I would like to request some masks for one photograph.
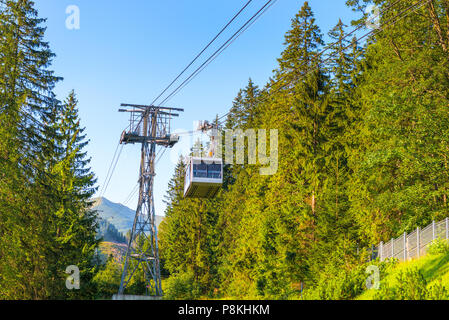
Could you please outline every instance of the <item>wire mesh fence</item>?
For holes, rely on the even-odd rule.
[[[440,239],[449,239],[449,217],[439,222],[434,221],[429,225],[422,229],[418,228],[409,234],[404,233],[403,235],[395,239],[392,239],[386,243],[382,242],[376,247],[372,248],[371,260],[372,259],[380,258],[381,261],[392,258],[397,259],[401,261],[405,261],[425,255],[429,246],[433,240]]]

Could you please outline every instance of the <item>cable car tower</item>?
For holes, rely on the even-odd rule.
[[[118,295],[122,295],[139,266],[143,267],[145,278],[147,295],[159,297],[163,295],[161,284],[157,232],[155,216],[153,188],[155,173],[155,167],[156,147],[160,146],[165,148],[174,146],[179,140],[179,136],[170,133],[171,118],[180,116],[176,112],[183,112],[183,109],[127,104],[121,104],[127,109],[120,109],[119,112],[130,112],[130,125],[122,134],[120,144],[141,144],[141,158],[139,184],[140,185],[138,203],[134,221],[130,236]]]

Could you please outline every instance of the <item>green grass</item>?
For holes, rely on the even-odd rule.
[[[387,285],[390,287],[395,287],[399,284],[397,279],[400,273],[413,268],[417,268],[424,277],[427,283],[427,288],[441,281],[441,284],[447,288],[449,288],[449,253],[444,254],[442,253],[434,255],[429,254],[419,259],[399,263],[392,267],[381,279],[380,285],[381,287]],[[355,299],[359,300],[372,300],[377,292],[374,288],[366,291]]]

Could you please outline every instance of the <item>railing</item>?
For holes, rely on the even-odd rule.
[[[422,229],[418,228],[409,234],[404,233],[403,235],[386,243],[380,242],[379,247],[372,247],[372,252],[371,259],[380,258],[381,262],[392,257],[401,261],[406,261],[413,258],[418,258],[426,254],[428,247],[433,240],[440,239],[449,239],[449,217],[443,220],[438,222],[434,221],[429,225]]]

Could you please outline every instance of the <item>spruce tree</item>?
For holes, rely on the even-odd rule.
[[[439,219],[445,216],[447,211],[447,177],[444,169],[446,164],[447,126],[447,116],[443,114],[447,104],[448,81],[445,39],[441,37],[440,28],[449,26],[444,12],[449,9],[446,1],[433,1],[401,19],[397,19],[396,24],[370,38],[367,49],[363,82],[360,86],[363,120],[358,127],[357,139],[359,147],[350,157],[350,165],[354,173],[351,186],[352,210],[356,216],[366,242],[373,244],[426,225],[434,219]],[[382,17],[382,22],[392,18],[407,7],[409,3],[400,3]],[[379,5],[385,7],[391,5],[392,1],[379,1]]]
[[[332,43],[328,45],[328,62],[330,77],[329,89],[330,109],[326,119],[326,124],[328,128],[324,150],[326,154],[324,169],[325,178],[322,199],[322,210],[318,217],[318,240],[315,244],[315,248],[313,256],[314,277],[327,276],[331,270],[336,273],[342,269],[348,270],[358,262],[357,251],[358,240],[356,224],[349,210],[350,206],[347,188],[351,172],[348,166],[348,157],[352,147],[351,139],[352,135],[351,128],[358,119],[356,95],[355,89],[360,73],[359,63],[362,56],[362,53],[355,38],[350,41],[345,31],[346,26],[340,19],[337,25],[328,33]]]
[[[306,1],[292,22],[292,29],[286,34],[286,47],[279,60],[280,72],[284,76],[280,81],[284,88],[272,98],[272,106],[269,115],[270,121],[266,124],[270,128],[278,128],[280,133],[279,142],[279,171],[271,180],[267,197],[269,221],[268,233],[277,235],[272,246],[276,256],[269,252],[267,259],[267,270],[276,270],[268,274],[266,281],[271,282],[271,291],[279,290],[275,282],[288,294],[289,283],[302,281],[306,278],[310,263],[307,258],[317,237],[316,231],[318,218],[323,208],[322,191],[325,185],[325,163],[327,155],[325,148],[329,128],[326,122],[330,109],[328,93],[329,89],[327,71],[321,61],[319,51],[323,44],[322,37],[310,7]],[[275,271],[276,277],[272,276]]]
[[[183,198],[183,193],[185,166],[180,158],[173,178],[170,183],[171,187],[167,195],[168,202],[169,204],[166,211],[166,217],[161,224],[160,233],[160,248],[161,256],[164,261],[165,268],[174,276],[181,274],[192,274],[195,282],[201,289],[201,293],[208,295],[212,293],[215,286],[217,267],[217,260],[215,248],[217,244],[218,235],[216,231],[217,217],[217,207],[218,199],[213,200],[199,199],[187,199]]]
[[[96,237],[97,223],[97,214],[90,209],[92,205],[91,199],[96,190],[96,179],[89,166],[90,160],[85,149],[88,143],[84,128],[80,126],[77,106],[78,102],[73,90],[64,102],[61,111],[60,121],[57,125],[60,145],[56,144],[56,150],[60,152],[59,156],[54,155],[58,162],[55,166],[51,168],[51,173],[54,177],[53,185],[56,189],[57,198],[51,199],[56,206],[54,225],[53,228],[58,250],[62,252],[55,264],[59,270],[64,269],[69,265],[76,265],[80,269],[81,279],[84,283],[84,287],[72,297],[89,297],[92,293],[88,285],[91,281],[95,272],[94,258],[98,244]]]
[[[240,90],[237,96],[234,100],[233,105],[227,118],[226,125],[226,129],[254,129],[257,124],[257,118],[260,113],[258,109],[258,100],[260,93],[258,86],[249,78],[248,84],[244,89]]]
[[[46,284],[48,277],[48,263],[39,251],[42,240],[41,235],[46,232],[46,208],[42,207],[41,186],[35,177],[43,174],[44,168],[37,166],[34,160],[41,151],[40,121],[56,102],[52,91],[56,82],[60,80],[49,68],[54,55],[50,50],[48,44],[43,40],[45,29],[42,25],[45,20],[38,17],[31,0],[3,0],[0,9],[0,32],[2,40],[0,44],[1,59],[0,68],[0,99],[1,103],[0,116],[0,168],[3,176],[0,180],[0,229],[2,234],[0,244],[0,272],[1,276],[0,293],[5,298],[18,299],[43,298],[48,297],[49,290]]]

